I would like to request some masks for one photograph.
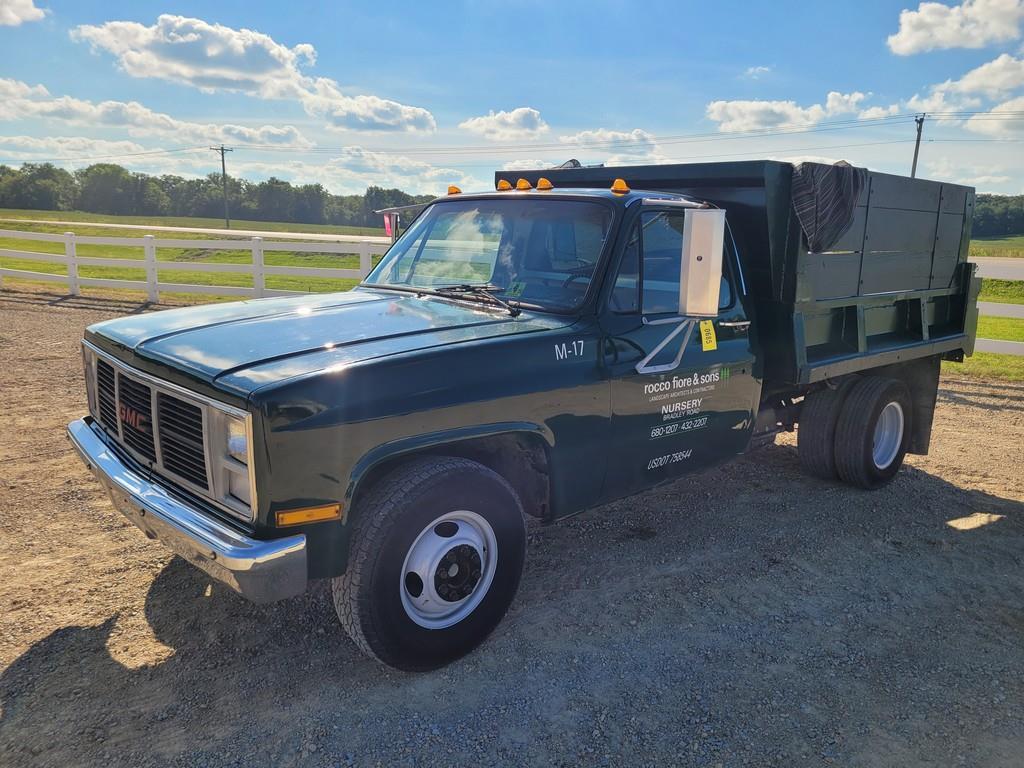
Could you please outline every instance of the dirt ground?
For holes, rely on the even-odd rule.
[[[86,411],[78,342],[86,324],[142,309],[138,304],[4,288],[0,301],[0,766],[396,765],[1021,766],[1024,755],[1024,385],[943,380],[930,457],[914,457],[891,487],[867,493],[802,477],[792,439],[715,470],[531,533],[526,574],[509,616],[479,651],[443,670],[419,676],[392,672],[362,657],[342,633],[323,584],[299,598],[264,607],[251,605],[169,554],[120,518],[68,446],[63,426]]]

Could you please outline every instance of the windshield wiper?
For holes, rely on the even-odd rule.
[[[491,284],[474,284],[467,283],[452,285],[436,286],[432,287],[433,291],[440,294],[466,294],[480,298],[484,298],[508,311],[511,317],[517,317],[521,312],[521,308],[507,301],[496,296],[493,292],[504,290],[499,286]]]

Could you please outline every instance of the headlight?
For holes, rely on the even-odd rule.
[[[220,501],[252,518],[255,512],[255,475],[251,457],[252,446],[251,415],[244,415],[236,411],[211,409],[210,416],[214,437],[212,454],[214,495]]]
[[[230,415],[227,419],[227,452],[229,456],[244,464],[248,464],[248,438],[245,420]]]

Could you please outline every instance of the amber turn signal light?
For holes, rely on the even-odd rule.
[[[447,195],[456,195],[461,193],[462,191],[458,186],[452,185],[448,185]]]
[[[516,187],[517,190],[528,190],[532,188],[532,186],[529,181],[521,177],[517,182]]]
[[[342,509],[340,503],[285,511],[277,511],[276,516],[276,525],[280,527],[340,519],[342,515]]]
[[[553,189],[553,184],[546,178],[542,177],[538,179],[536,186],[536,190],[549,190]]]
[[[610,188],[612,192],[621,194],[630,192],[630,188],[623,178],[616,178]]]
[[[499,191],[507,191],[513,189],[512,185],[507,179],[502,179],[497,182],[496,189]]]

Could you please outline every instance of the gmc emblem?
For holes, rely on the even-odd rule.
[[[150,423],[148,418],[133,408],[122,403],[118,407],[118,413],[120,421],[136,430],[148,433],[150,429]]]

